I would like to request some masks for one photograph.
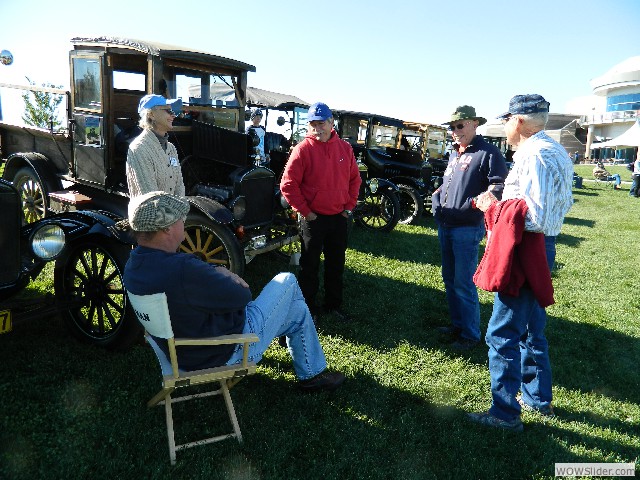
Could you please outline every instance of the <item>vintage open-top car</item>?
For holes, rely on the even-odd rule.
[[[121,221],[127,215],[128,195],[125,166],[128,145],[139,132],[137,111],[140,98],[150,93],[183,98],[183,111],[174,121],[170,139],[177,147],[191,210],[184,225],[186,237],[180,249],[241,274],[247,262],[259,254],[278,249],[298,239],[297,223],[289,222],[284,229],[278,220],[284,211],[274,171],[256,162],[253,137],[244,133],[247,75],[254,66],[208,53],[131,39],[100,37],[72,39],[70,57],[70,90],[0,84],[0,95],[9,89],[41,91],[65,97],[62,129],[29,127],[7,116],[0,120],[0,156],[5,163],[0,188],[0,248],[0,320],[14,309],[12,296],[37,276],[47,262],[54,262],[54,302],[36,312],[60,311],[74,334],[92,343],[114,348],[130,346],[140,332],[122,285],[122,271],[134,242]],[[211,91],[221,83],[231,88],[232,98],[222,101],[212,100]]]
[[[24,318],[48,314],[61,313],[70,332],[80,339],[94,344],[111,348],[127,348],[141,335],[140,326],[133,315],[126,296],[122,279],[124,267],[132,247],[132,240],[127,229],[118,226],[119,217],[105,211],[88,210],[54,214],[24,225],[20,194],[11,183],[0,179],[0,221],[2,228],[0,239],[0,319],[6,320],[3,329],[9,329],[8,320],[17,314]],[[16,302],[14,296],[39,275],[48,262],[54,262],[54,298]]]
[[[125,166],[128,145],[139,132],[137,108],[141,97],[150,93],[183,99],[183,111],[175,120],[169,139],[177,148],[187,191],[191,198],[192,209],[185,224],[186,238],[181,250],[193,253],[206,261],[223,265],[237,273],[242,273],[246,263],[259,254],[279,248],[297,238],[297,233],[270,228],[281,206],[274,171],[255,163],[254,138],[244,133],[247,73],[256,69],[249,64],[203,52],[125,38],[97,37],[72,39],[73,48],[70,53],[71,92],[48,90],[67,96],[67,122],[61,131],[16,125],[8,121],[0,122],[0,147],[6,162],[3,178],[13,182],[21,195],[25,221],[33,221],[55,212],[98,209],[124,216],[128,200]],[[224,101],[211,99],[211,92],[221,83],[233,91],[233,98]]]
[[[341,137],[352,145],[356,158],[367,166],[369,176],[388,180],[397,186],[400,209],[400,223],[411,223],[419,219],[423,212],[425,199],[428,193],[427,183],[431,178],[431,170],[426,168],[422,153],[414,144],[414,148],[408,143],[403,141],[403,131],[406,127],[403,121],[379,115],[358,112],[338,110],[334,112],[336,119],[336,129]]]

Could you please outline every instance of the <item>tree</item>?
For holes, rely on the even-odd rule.
[[[28,91],[22,95],[25,106],[25,112],[21,119],[28,125],[44,128],[48,128],[55,129],[63,124],[58,118],[57,109],[64,98],[63,95],[54,93],[35,91]],[[56,86],[52,84],[43,83],[42,87],[59,89],[63,86]],[[35,83],[26,77],[30,85],[34,87]]]

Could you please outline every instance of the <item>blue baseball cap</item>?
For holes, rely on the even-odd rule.
[[[328,119],[333,117],[332,112],[326,104],[321,102],[317,102],[310,106],[307,116],[307,122],[316,121],[324,121]]]
[[[182,99],[168,99],[161,95],[149,94],[142,97],[139,103],[138,111],[139,115],[143,109],[150,109],[154,107],[159,106],[169,105],[174,112],[178,114],[182,106]]]
[[[511,98],[509,105],[509,110],[496,118],[500,119],[507,118],[512,115],[537,113],[542,112],[549,112],[550,103],[545,100],[541,95],[535,94],[526,94],[522,95],[517,95]]]

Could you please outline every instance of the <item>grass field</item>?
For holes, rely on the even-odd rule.
[[[342,325],[329,317],[320,323],[321,338],[331,367],[347,374],[345,386],[333,394],[305,395],[298,392],[286,350],[273,344],[256,375],[242,381],[232,392],[245,442],[228,441],[179,452],[177,466],[169,466],[163,408],[146,409],[145,403],[159,388],[159,371],[151,350],[142,344],[123,354],[85,346],[70,338],[57,317],[16,324],[13,332],[0,336],[0,479],[125,479],[168,478],[191,479],[552,479],[556,462],[637,462],[640,451],[640,308],[638,238],[640,234],[640,200],[601,184],[585,183],[586,188],[574,191],[575,202],[558,240],[557,268],[554,274],[556,304],[549,308],[548,336],[554,375],[554,403],[558,417],[550,420],[524,413],[525,433],[500,432],[467,422],[465,412],[486,410],[491,405],[485,345],[462,355],[443,345],[432,327],[448,324],[436,231],[432,219],[424,217],[418,226],[401,226],[386,236],[354,228],[348,253],[346,279],[347,308],[358,320]],[[178,441],[229,428],[220,398],[199,400],[189,408],[175,407]],[[256,293],[276,272],[292,268],[275,256],[262,256],[248,266],[246,278]],[[492,294],[481,292],[483,332],[492,309]],[[575,166],[578,173],[589,179],[593,166]],[[631,178],[623,166],[609,169],[622,174],[624,181]],[[51,286],[45,282],[37,286],[44,291]]]

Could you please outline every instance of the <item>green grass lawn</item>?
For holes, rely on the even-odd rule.
[[[640,233],[640,201],[604,185],[590,183],[575,192],[575,200],[558,241],[557,268],[554,274],[556,304],[548,308],[548,334],[554,377],[554,403],[558,418],[547,420],[524,413],[525,433],[500,432],[467,422],[465,412],[486,410],[491,405],[486,345],[460,355],[441,342],[433,327],[448,324],[436,231],[432,219],[425,217],[418,226],[401,226],[386,236],[354,228],[348,253],[346,277],[347,308],[358,320],[343,325],[328,317],[318,327],[330,366],[347,374],[345,386],[333,394],[304,395],[298,392],[286,350],[273,344],[256,374],[231,390],[245,441],[242,446],[232,440],[179,452],[177,466],[170,467],[162,407],[147,409],[146,402],[160,387],[159,370],[151,350],[142,344],[122,354],[85,346],[68,337],[59,317],[15,324],[13,332],[0,336],[0,399],[0,479],[96,479],[197,478],[266,479],[552,479],[556,462],[637,462],[640,451],[640,324],[639,261],[636,247]],[[178,440],[229,429],[221,398],[210,398],[175,407]],[[267,255],[248,265],[246,278],[256,294],[276,272],[291,268],[278,257]],[[481,292],[483,332],[492,309],[492,294]],[[576,166],[582,176],[589,178],[592,166]]]

